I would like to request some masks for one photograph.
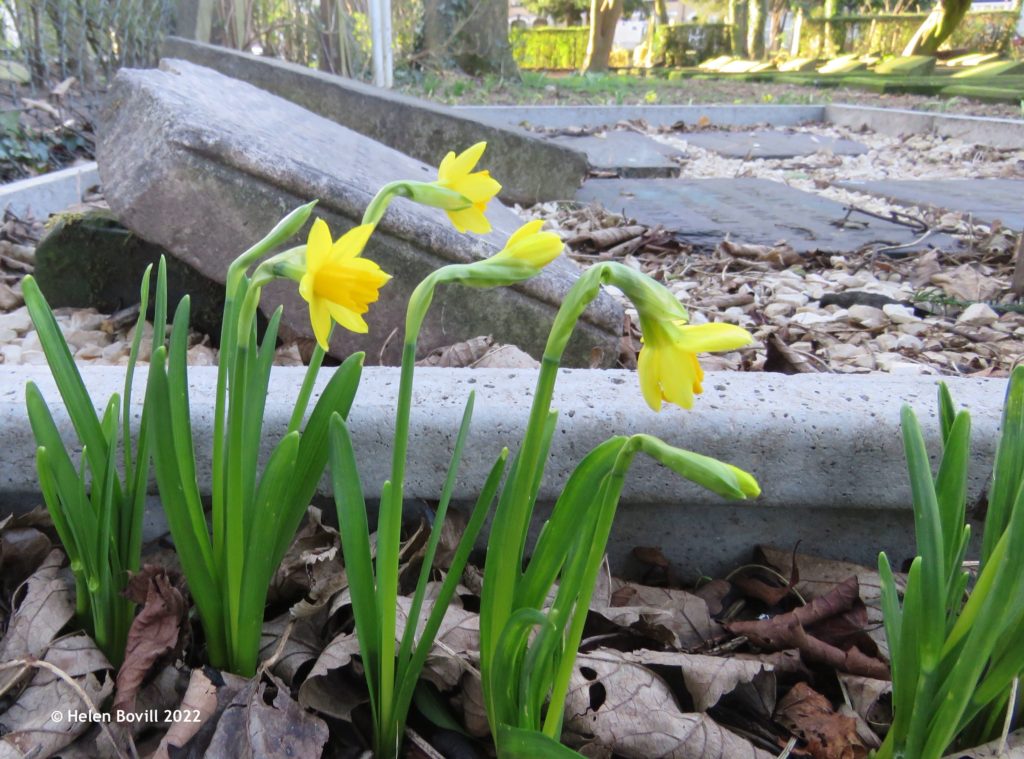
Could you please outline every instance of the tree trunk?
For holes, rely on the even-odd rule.
[[[825,23],[823,27],[823,53],[826,58],[830,58],[834,56],[836,51],[833,26],[830,20],[835,14],[835,0],[825,0],[824,11]]]
[[[945,40],[954,32],[965,16],[971,4],[971,0],[942,0],[920,26],[907,45],[903,52],[904,56],[924,54],[934,54]]]
[[[585,72],[607,72],[617,24],[622,13],[624,0],[591,0],[590,25],[588,45],[584,67]]]
[[[481,0],[477,3],[457,0],[425,0],[424,5],[424,50],[436,65],[444,66],[447,60],[454,60],[463,71],[474,76],[491,72],[507,78],[518,78],[518,69],[513,59],[508,37],[508,0]]]
[[[745,3],[741,4],[738,0],[728,0],[727,13],[727,23],[730,27],[730,44],[731,54],[736,57],[743,55],[746,42],[747,16]]]
[[[747,56],[751,59],[761,59],[764,55],[764,38],[766,17],[764,4],[766,0],[748,0],[747,39]]]
[[[659,24],[668,24],[669,20],[666,0],[655,0],[654,5],[654,14]]]

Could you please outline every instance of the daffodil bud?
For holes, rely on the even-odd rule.
[[[503,249],[493,256],[468,264],[453,264],[434,271],[417,286],[409,301],[406,323],[406,340],[415,339],[433,297],[433,292],[438,284],[457,283],[476,288],[487,288],[510,285],[533,277],[560,254],[564,246],[559,237],[553,233],[540,231],[543,221],[535,220],[525,224],[511,236]]]
[[[640,448],[653,458],[687,479],[703,487],[727,498],[740,499],[755,498],[760,495],[761,490],[755,478],[747,472],[729,464],[716,459],[672,446],[653,436],[647,435],[638,435]]]
[[[405,191],[404,196],[420,204],[449,211],[460,211],[472,207],[473,201],[456,191],[435,183],[415,182],[410,181],[404,183]]]

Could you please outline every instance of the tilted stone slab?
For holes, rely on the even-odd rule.
[[[750,132],[711,131],[689,133],[681,136],[687,143],[729,157],[747,159],[778,159],[812,155],[819,152],[827,152],[839,155],[860,155],[867,152],[866,146],[851,140],[801,132],[790,132],[779,130],[761,130]]]
[[[817,553],[872,565],[883,548],[898,566],[913,555],[913,515],[899,422],[901,405],[908,403],[918,415],[930,452],[941,450],[936,394],[938,381],[946,381],[957,406],[970,410],[973,428],[968,497],[972,504],[984,490],[991,470],[1006,380],[953,377],[902,377],[885,374],[852,375],[710,372],[691,412],[670,406],[655,414],[643,402],[634,371],[566,370],[559,373],[552,406],[560,410],[550,458],[539,494],[538,515],[546,515],[574,467],[588,452],[612,435],[647,432],[675,445],[719,458],[749,470],[758,478],[763,494],[754,501],[730,502],[685,481],[640,455],[628,473],[609,549],[613,564],[622,567],[635,546],[659,546],[679,568],[713,573],[747,560],[753,544],[771,543],[789,550],[801,539]],[[414,387],[405,493],[410,502],[436,499],[442,488],[452,444],[469,391],[476,391],[474,415],[453,497],[461,503],[474,500],[502,446],[519,447],[528,416],[537,372],[525,370],[417,369]],[[24,382],[34,381],[53,408],[55,420],[66,440],[76,439],[47,367],[0,367],[0,422],[5,434],[0,453],[0,509],[39,505],[34,443],[24,404]],[[376,499],[389,472],[399,369],[389,367],[367,367],[349,421],[366,498]],[[190,367],[189,382],[200,492],[209,496],[215,368]],[[286,429],[304,369],[278,367],[271,374],[261,454],[263,462]],[[96,402],[123,388],[123,367],[80,367]],[[131,414],[137,428],[147,368],[138,368]],[[159,512],[148,511],[149,537],[160,529]],[[316,398],[331,374],[325,369],[313,394]],[[326,476],[319,491],[330,496]]]
[[[269,230],[287,212],[310,199],[321,199],[316,213],[327,220],[336,236],[357,224],[376,190],[389,180],[434,178],[437,170],[255,87],[184,61],[165,61],[161,70],[122,70],[117,76],[102,116],[97,156],[107,200],[124,225],[146,239],[164,247],[208,278],[222,282],[230,261]],[[457,234],[442,211],[395,200],[365,252],[394,276],[368,314],[370,333],[362,337],[337,329],[333,349],[337,356],[364,349],[372,361],[398,362],[407,295],[427,273],[448,262],[469,262],[495,254],[522,221],[496,201],[487,212],[496,230],[486,237]],[[537,277],[514,288],[482,290],[453,286],[438,293],[420,341],[424,350],[486,333],[540,356],[556,309],[580,271],[563,255]],[[622,325],[622,307],[604,293],[585,314],[570,349],[570,362],[586,365],[596,347],[609,364],[617,354]],[[274,282],[264,291],[265,310],[283,303],[282,338],[310,337],[308,309],[292,282]]]
[[[541,139],[517,127],[495,126],[461,114],[454,109],[287,62],[178,38],[169,37],[162,46],[164,55],[201,64],[285,98],[311,111],[432,165],[436,165],[449,150],[459,150],[483,140],[488,142],[488,166],[503,185],[501,197],[509,202],[527,204],[569,198],[587,176],[587,162],[584,154]]]
[[[982,179],[845,181],[835,183],[839,187],[885,198],[897,203],[969,214],[977,221],[990,224],[998,219],[1005,226],[1015,229],[1024,228],[1024,180],[994,178]]]
[[[618,176],[631,178],[674,177],[680,176],[681,164],[673,158],[685,157],[685,152],[671,146],[660,143],[643,134],[631,131],[610,130],[602,133],[582,135],[562,135],[551,138],[554,142],[585,152],[592,169],[603,172],[615,172]]]
[[[834,224],[848,215],[845,206],[812,193],[800,191],[778,182],[749,178],[731,179],[597,179],[586,182],[577,195],[577,200],[598,203],[609,211],[620,212],[648,226],[662,225],[682,240],[702,248],[713,248],[727,236],[734,242],[772,245],[784,240],[799,252],[849,253],[869,244],[905,245],[915,240],[916,235],[908,228],[863,215],[854,214],[849,217],[857,225],[841,227]],[[945,235],[932,235],[924,245],[954,245],[953,241]]]

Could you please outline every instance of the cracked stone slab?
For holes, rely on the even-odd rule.
[[[575,197],[578,201],[599,203],[609,211],[622,213],[648,226],[660,225],[675,233],[679,239],[702,248],[713,248],[727,236],[735,242],[772,245],[784,240],[799,252],[849,253],[867,245],[909,245],[918,236],[906,227],[861,215],[850,216],[851,224],[841,225],[847,214],[845,206],[812,193],[804,192],[770,180],[747,178],[730,179],[627,179],[589,180]],[[908,251],[931,245],[952,245],[954,241],[943,235],[931,235],[925,243],[907,247]]]
[[[837,182],[835,186],[854,191],[884,197],[892,202],[968,214],[978,221],[990,224],[998,219],[1004,225],[1014,229],[1024,228],[1024,180],[992,178],[982,179],[848,181]]]
[[[326,219],[336,237],[357,224],[374,194],[384,183],[399,179],[433,180],[437,169],[258,88],[185,61],[164,60],[159,70],[120,70],[101,114],[97,159],[107,201],[123,225],[150,242],[160,245],[210,280],[223,283],[229,262],[268,231],[287,211],[318,197],[316,214]],[[365,252],[393,276],[368,314],[369,335],[358,335],[337,329],[331,351],[340,357],[354,350],[366,350],[369,362],[398,363],[407,298],[418,281],[438,267],[451,262],[469,262],[496,254],[522,221],[495,200],[487,212],[495,231],[486,236],[458,235],[443,212],[398,199],[390,207]],[[439,290],[420,339],[423,351],[488,333],[539,357],[555,313],[580,269],[563,255],[536,277],[513,288],[485,290],[454,286]],[[577,365],[586,365],[594,348],[609,362],[617,356],[623,309],[603,292],[582,318],[566,359]],[[274,282],[264,292],[264,311],[284,305],[281,334],[283,340],[311,338],[308,309],[292,282]]]
[[[868,150],[865,145],[851,140],[807,133],[776,130],[762,130],[749,132],[709,131],[688,133],[683,138],[690,144],[728,157],[747,159],[776,159],[806,156],[823,151],[839,155],[864,155]]]
[[[553,142],[586,153],[591,169],[606,172],[615,172],[621,177],[641,178],[646,177],[679,177],[681,166],[674,158],[686,156],[685,152],[671,146],[663,144],[640,133],[624,130],[609,130],[602,133],[582,135],[561,135],[551,138]]]

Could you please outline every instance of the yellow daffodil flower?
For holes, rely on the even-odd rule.
[[[333,242],[328,225],[321,218],[313,222],[308,238],[305,257],[305,270],[300,280],[299,293],[309,303],[311,324],[318,343],[326,351],[332,320],[348,330],[358,333],[367,333],[368,327],[362,316],[379,296],[379,289],[391,278],[375,262],[359,257],[374,228],[371,224],[357,226]]]
[[[485,170],[473,171],[481,157],[486,146],[486,142],[479,142],[458,155],[450,151],[441,162],[438,171],[438,178],[434,184],[453,191],[464,197],[471,205],[455,210],[445,209],[454,227],[461,233],[468,231],[484,235],[491,231],[491,225],[485,215],[487,203],[501,190],[501,185]]]
[[[746,330],[734,325],[722,323],[687,325],[679,320],[664,322],[644,320],[641,312],[642,327],[644,343],[638,359],[638,375],[644,399],[653,410],[660,411],[663,399],[688,409],[693,405],[694,395],[702,392],[703,371],[695,355],[700,352],[727,351],[749,344],[753,339]]]
[[[542,232],[543,220],[533,220],[523,225],[508,239],[504,248],[488,260],[492,264],[513,262],[539,270],[544,267],[560,254],[564,246],[558,235],[552,232]]]

